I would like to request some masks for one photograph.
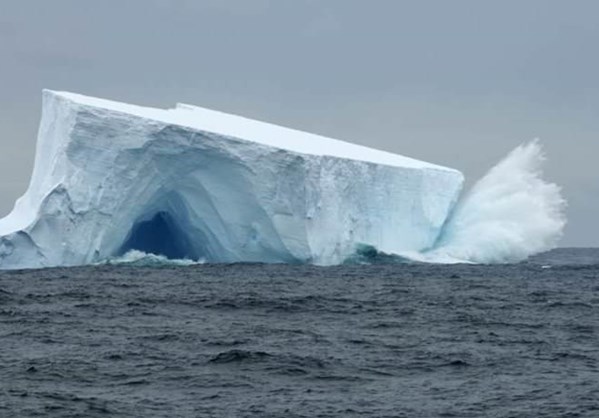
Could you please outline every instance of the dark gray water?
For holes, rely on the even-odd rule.
[[[599,417],[599,250],[560,250],[519,265],[485,266],[380,265],[321,268],[305,266],[247,265],[143,268],[127,266],[107,266],[0,273],[0,417],[552,417]]]

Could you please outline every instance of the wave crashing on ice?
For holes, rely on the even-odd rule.
[[[537,139],[515,149],[475,184],[467,195],[458,203],[443,229],[442,233],[432,249],[419,253],[408,253],[403,256],[415,261],[443,263],[506,263],[522,261],[532,255],[550,250],[556,247],[566,224],[565,209],[567,204],[561,193],[561,188],[555,184],[544,180],[542,168],[545,157],[542,147]]]
[[[172,266],[189,266],[193,265],[204,264],[204,260],[178,259],[170,259],[165,256],[136,250],[131,250],[121,256],[113,257],[107,259],[97,264],[100,265],[120,265],[138,267],[149,267]]]

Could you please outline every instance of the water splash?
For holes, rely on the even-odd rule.
[[[562,197],[560,187],[543,179],[542,165],[545,160],[544,153],[538,139],[518,147],[484,176],[458,205],[445,227],[441,236],[434,248],[428,252],[410,255],[415,260],[444,263],[457,262],[484,263],[504,263],[521,261],[532,255],[555,248],[562,234],[566,221],[565,214],[566,200]]]
[[[170,259],[162,255],[158,255],[135,250],[131,250],[121,256],[109,258],[97,264],[120,265],[125,265],[137,267],[149,267],[172,266],[187,266],[199,264],[204,264],[203,260],[196,261],[188,259]]]

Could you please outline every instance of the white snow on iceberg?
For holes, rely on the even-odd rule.
[[[381,151],[223,113],[186,105],[166,110],[141,107],[62,92],[44,91],[42,119],[39,131],[34,170],[28,190],[8,216],[0,221],[0,268],[8,269],[91,264],[139,251],[173,258],[217,262],[276,262],[338,264],[351,255],[359,243],[391,254],[426,251],[435,245],[462,189],[463,177],[459,171]]]

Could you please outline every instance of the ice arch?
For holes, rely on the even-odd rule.
[[[163,256],[173,259],[204,259],[209,251],[210,243],[202,232],[196,230],[192,224],[187,206],[183,198],[176,192],[165,192],[160,188],[156,193],[157,196],[139,207],[137,218],[130,222],[129,231],[123,242],[114,255],[122,255],[131,250],[136,250]]]
[[[165,256],[172,259],[198,258],[184,232],[168,212],[159,212],[149,220],[136,223],[132,229],[126,241],[121,248],[120,253],[123,254],[131,250],[136,250]]]
[[[122,241],[122,245],[105,250],[111,256],[120,256],[131,250],[137,250],[176,259],[208,260],[214,262],[228,261],[228,257],[231,257],[222,241],[225,234],[225,226],[216,214],[219,209],[214,207],[213,197],[199,184],[195,184],[193,196],[185,196],[191,192],[183,186],[194,184],[193,175],[189,179],[178,177],[174,183],[184,187],[179,191],[165,191],[164,187],[157,188],[152,198],[140,205],[133,215],[125,216],[113,228],[115,235],[110,235],[104,240],[110,248],[110,243]],[[188,202],[189,199],[195,200],[193,209]],[[220,185],[225,192],[226,185]],[[125,236],[122,231],[129,231]]]

